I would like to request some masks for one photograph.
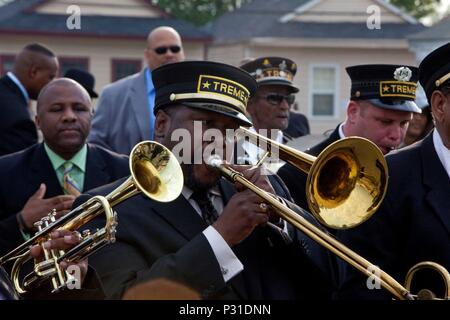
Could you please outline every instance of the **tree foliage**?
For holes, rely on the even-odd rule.
[[[442,0],[389,0],[390,3],[400,8],[409,14],[418,19],[428,16],[435,13],[439,5],[441,4]]]
[[[226,12],[234,10],[250,0],[151,0],[153,4],[157,5],[176,18],[188,21],[196,25],[203,25],[211,21]],[[418,19],[428,16],[436,12],[437,8],[440,4],[442,0],[387,0],[392,4],[398,7]]]
[[[175,17],[184,20],[188,21],[197,25],[203,25],[211,21],[222,14],[240,7],[243,3],[251,1],[249,0],[153,0],[152,2],[162,8]]]

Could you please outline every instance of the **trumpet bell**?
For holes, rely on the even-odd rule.
[[[387,165],[383,155],[377,146],[368,140],[363,138],[350,137],[338,141],[327,147],[313,163],[307,178],[307,199],[310,210],[323,224],[336,229],[345,229],[355,227],[370,218],[376,211],[380,205],[386,192],[388,176]]]
[[[169,202],[175,200],[180,194],[183,187],[183,174],[177,159],[167,148],[160,144],[155,142],[150,143],[145,141],[136,145],[131,152],[130,169],[134,182],[140,191],[144,193],[147,197],[160,202]]]

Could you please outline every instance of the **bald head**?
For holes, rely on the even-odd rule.
[[[60,93],[61,91],[65,92],[66,91],[76,92],[80,96],[80,100],[84,101],[84,103],[90,107],[91,105],[91,100],[88,92],[77,82],[71,79],[67,78],[58,78],[48,83],[41,91],[37,99],[37,110],[39,114],[40,107],[54,100],[58,100],[58,95],[54,93],[56,92]]]
[[[162,65],[182,61],[185,59],[181,38],[177,31],[170,27],[162,26],[152,30],[147,37],[147,47],[145,50],[145,56],[148,67],[153,70]]]
[[[36,99],[41,89],[50,81],[55,78],[59,67],[57,58],[51,50],[44,46],[39,44],[30,44],[25,47],[16,57],[12,72],[17,76],[17,77],[25,88],[31,99]]]

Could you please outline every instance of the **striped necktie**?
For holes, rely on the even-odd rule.
[[[75,180],[71,177],[71,173],[74,168],[73,164],[71,162],[67,162],[64,164],[63,183],[63,188],[65,193],[71,195],[78,196],[81,194],[81,190]]]

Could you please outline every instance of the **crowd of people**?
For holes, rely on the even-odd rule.
[[[217,62],[185,60],[182,39],[175,29],[163,26],[149,32],[144,50],[146,66],[142,71],[106,86],[99,95],[94,91],[95,78],[83,70],[71,70],[58,79],[58,56],[43,44],[29,44],[17,55],[13,69],[0,79],[0,258],[26,241],[40,228],[39,221],[52,212],[59,219],[94,196],[109,194],[127,179],[136,167],[129,159],[130,152],[141,141],[152,140],[181,156],[182,190],[174,201],[162,202],[142,194],[136,195],[113,207],[119,217],[115,241],[81,261],[61,262],[63,270],[75,264],[82,270],[82,290],[67,290],[53,294],[46,284],[33,288],[21,298],[105,299],[288,299],[311,300],[352,299],[391,299],[388,291],[367,286],[367,275],[340,260],[306,234],[280,217],[275,209],[242,184],[228,180],[202,156],[213,146],[215,151],[229,148],[228,131],[246,127],[281,144],[311,132],[306,116],[292,110],[296,94],[302,94],[294,82],[298,66],[290,58],[269,56],[247,59],[237,67]],[[233,153],[220,152],[224,166],[231,168],[289,208],[402,282],[411,266],[422,261],[433,261],[450,270],[450,199],[447,195],[450,185],[450,43],[431,52],[418,67],[399,64],[382,65],[376,64],[348,66],[346,70],[351,81],[345,119],[325,140],[304,151],[315,157],[335,141],[355,136],[364,138],[376,145],[385,157],[389,171],[388,187],[383,202],[374,217],[350,230],[334,230],[321,226],[309,212],[306,173],[283,161],[264,165],[266,150],[244,139],[231,141]],[[46,250],[68,250],[83,241],[76,230],[54,231],[48,241],[32,247],[30,253],[37,260],[47,258]],[[432,274],[424,274],[417,284],[440,294],[444,289]],[[100,216],[82,227],[93,230],[105,224]],[[416,94],[420,82],[427,100],[419,105]],[[30,100],[36,100],[36,117],[32,119],[29,112]],[[179,154],[179,132],[186,132],[183,150]],[[9,273],[12,267],[6,263],[3,268]],[[92,99],[98,98],[94,111]],[[204,138],[214,131],[212,139]]]

